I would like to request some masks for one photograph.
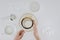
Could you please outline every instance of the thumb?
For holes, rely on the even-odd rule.
[[[24,30],[21,30],[19,34],[19,35],[20,40],[23,36],[25,32]]]

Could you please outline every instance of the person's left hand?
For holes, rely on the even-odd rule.
[[[25,32],[24,30],[20,30],[17,34],[14,40],[21,40]]]

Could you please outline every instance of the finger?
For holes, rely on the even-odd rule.
[[[19,36],[22,36],[23,32],[24,32],[24,30],[20,30],[20,32],[19,30],[16,36],[15,39],[16,40],[23,38]]]
[[[33,31],[35,37],[36,37],[38,33],[36,23],[34,20]]]
[[[37,24],[34,20],[33,22],[33,30],[36,31],[37,29],[37,25],[35,24]]]
[[[16,35],[16,37],[19,37],[22,31],[25,31],[23,29],[19,31],[18,31]]]
[[[37,27],[37,24],[34,20],[33,31],[34,35],[36,39],[40,39],[39,38]]]
[[[24,30],[20,30],[19,33],[19,35],[23,34],[21,33],[24,32]]]
[[[23,29],[19,31],[18,31],[17,35],[19,36],[21,33],[21,32],[25,31]]]
[[[19,35],[20,40],[23,36],[25,32],[26,31],[21,31],[21,32]]]

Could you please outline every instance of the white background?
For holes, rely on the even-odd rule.
[[[33,16],[34,14],[37,19],[38,23],[37,29],[38,28],[39,35],[41,39],[42,40],[60,40],[60,0],[36,0],[37,1],[40,5],[40,10],[37,12],[32,12]],[[14,40],[14,38],[16,34],[16,33],[19,29],[17,25],[18,25],[19,19],[19,17],[20,19],[22,15],[27,12],[31,12],[30,7],[30,3],[33,1],[31,0],[0,0],[0,40]],[[32,32],[26,32],[22,40],[35,40],[34,36],[33,36]],[[12,35],[7,35],[4,30],[6,26],[7,25],[9,24],[10,26],[11,24],[14,31]],[[9,15],[11,14],[15,14],[17,18],[16,20],[12,22],[9,20]],[[34,1],[36,1],[34,0],[32,0]]]

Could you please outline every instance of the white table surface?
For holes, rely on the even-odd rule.
[[[20,28],[19,29],[17,25],[18,25],[18,22],[19,22],[19,18],[21,18],[22,15],[27,12],[31,12],[31,10],[29,8],[30,8],[30,4],[32,2],[32,0],[0,0],[0,40],[14,40],[14,38],[17,32]],[[37,18],[38,24],[37,28],[38,28],[39,36],[40,36],[41,40],[60,40],[60,0],[35,0],[39,2],[40,5],[40,10],[38,12],[32,12],[33,15],[35,15],[36,18]],[[9,24],[12,25],[14,31],[12,35],[7,35],[4,30],[7,24],[7,25]],[[32,32],[26,32],[22,40],[35,40],[33,35]],[[12,13],[16,15],[17,19],[14,21],[12,22],[9,20],[9,15],[12,14]],[[34,1],[34,0],[33,0]]]

